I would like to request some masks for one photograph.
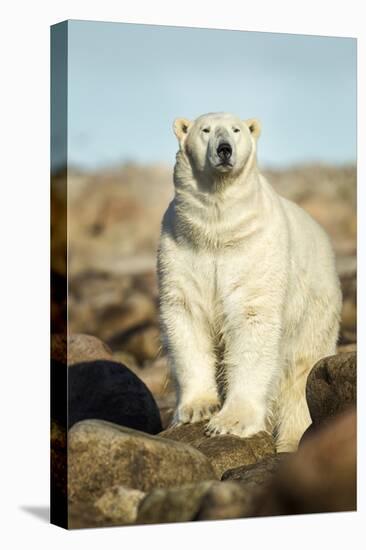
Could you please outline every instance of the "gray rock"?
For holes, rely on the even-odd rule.
[[[232,519],[246,517],[253,517],[257,495],[257,490],[240,482],[234,481],[223,481],[214,483],[204,495],[201,501],[199,510],[195,518],[197,520],[209,520]]]
[[[219,482],[215,480],[196,484],[190,484],[178,488],[154,490],[141,502],[136,523],[161,523],[180,522],[198,520],[207,520],[230,519],[244,517],[251,517],[254,513],[259,488],[234,481]]]
[[[270,456],[262,460],[255,464],[245,466],[241,466],[237,468],[231,469],[225,472],[222,477],[222,480],[231,480],[240,481],[248,485],[258,486],[262,486],[267,484],[278,470],[280,463],[292,453],[279,453],[276,455]]]
[[[356,370],[357,356],[355,352],[347,352],[324,358],[317,362],[311,371],[308,377],[306,389],[306,396],[310,413],[314,426],[318,426],[356,403]]]
[[[138,506],[147,494],[137,489],[129,489],[122,486],[115,486],[108,489],[94,504],[98,511],[108,520],[121,524],[127,524],[134,523],[137,517]]]
[[[199,441],[207,439],[206,438],[204,431],[207,423],[205,421],[197,422],[196,423],[175,425],[164,430],[158,435],[161,437],[194,445]]]
[[[72,529],[102,527],[133,524],[136,518],[138,506],[139,502],[144,498],[145,493],[139,491],[118,486],[114,486],[109,489],[95,502],[70,502],[68,509],[68,528]]]
[[[80,529],[85,528],[106,527],[116,525],[111,519],[107,520],[99,510],[95,507],[93,502],[70,502],[68,506],[68,529]],[[121,525],[122,521],[118,524]]]
[[[280,464],[290,453],[280,453],[280,454],[267,457],[255,464],[240,467],[228,470],[222,477],[222,483],[213,483],[210,488],[201,500],[200,509],[195,519],[206,520],[231,519],[243,517],[254,517],[258,499],[264,492],[278,469]]]
[[[162,437],[188,443],[203,453],[210,461],[216,473],[219,477],[229,469],[255,463],[267,456],[275,454],[275,447],[273,437],[267,433],[262,432],[250,438],[240,438],[236,436],[227,435],[215,436],[207,436],[204,431],[206,425],[205,421],[192,424],[187,424],[169,428],[159,434]]]
[[[164,489],[156,489],[146,496],[140,505],[136,523],[150,524],[148,523],[165,523],[190,521],[194,519],[198,512],[202,499],[215,481],[207,481],[205,482],[184,485],[178,488]]]
[[[68,484],[70,502],[84,501],[93,502],[100,497],[106,490],[115,485],[147,492],[155,488],[171,487],[216,478],[213,468],[207,458],[197,450],[185,444],[157,437],[99,420],[87,420],[75,424],[69,432]]]

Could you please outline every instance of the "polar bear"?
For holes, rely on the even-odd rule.
[[[177,388],[177,406],[173,423],[189,423],[207,419],[207,434],[232,434],[242,437],[249,437],[263,430],[275,434],[277,451],[294,451],[311,421],[305,397],[306,378],[314,363],[321,358],[335,353],[339,327],[342,297],[332,249],[326,233],[302,208],[277,194],[259,171],[256,158],[256,146],[261,124],[255,119],[244,120],[227,113],[209,113],[194,120],[176,119],[174,129],[179,145],[174,172],[175,195],[163,218],[158,255],[158,271],[162,341]]]

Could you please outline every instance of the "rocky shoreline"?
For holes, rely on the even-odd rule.
[[[103,384],[96,384],[93,394],[90,389],[73,401],[73,415],[80,418],[67,430],[56,421],[52,422],[52,453],[54,482],[69,499],[69,528],[75,528],[239,518],[286,514],[356,510],[356,352],[344,352],[321,360],[315,365],[308,378],[307,397],[313,423],[303,438],[296,453],[276,453],[273,437],[266,432],[247,439],[227,435],[211,437],[204,435],[205,422],[172,427],[159,431],[158,424],[151,429],[151,415],[160,414],[155,400],[145,384],[124,365],[107,359],[108,348],[97,338],[81,334],[68,337],[69,361],[67,366],[70,378],[82,365],[84,378],[88,379],[87,369],[99,369]],[[106,406],[97,393],[103,392],[112,396],[116,393],[115,377],[103,378],[111,363],[123,376],[123,381],[138,411],[140,421],[139,430],[130,427],[136,419],[127,408],[114,407],[115,418],[106,421]],[[57,335],[53,337],[54,368],[60,368],[61,344],[68,341]],[[92,416],[85,408],[85,402],[93,405]],[[65,463],[66,447],[68,451],[67,468],[60,466]],[[69,385],[70,399],[75,390]],[[129,400],[126,392],[120,401]]]

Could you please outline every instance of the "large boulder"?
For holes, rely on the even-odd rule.
[[[332,419],[327,425],[322,427],[302,444],[297,452],[292,455],[280,466],[277,474],[273,478],[262,497],[258,500],[254,515],[265,516],[329,512],[351,511],[356,509],[356,412],[354,408]]]
[[[206,455],[210,461],[216,473],[219,477],[229,469],[255,463],[267,456],[275,454],[275,446],[272,436],[264,432],[262,432],[250,438],[242,438],[230,435],[208,436],[205,433],[206,422],[198,422],[191,424],[183,424],[169,428],[159,434],[162,437],[188,443]]]
[[[68,465],[69,499],[74,502],[81,501],[93,502],[112,486],[118,485],[146,492],[156,488],[170,487],[217,478],[209,461],[202,453],[188,445],[159,437],[155,437],[144,433],[99,420],[87,420],[75,424],[69,432],[68,445]]]
[[[317,362],[311,371],[308,377],[306,389],[306,396],[309,409],[313,424],[316,427],[342,412],[352,405],[356,404],[356,382],[357,356],[355,352],[348,352],[326,357]]]
[[[69,427],[82,420],[89,419],[99,419],[104,420],[153,434],[158,433],[162,429],[159,411],[152,394],[146,386],[135,374],[122,364],[116,362],[99,360],[79,363],[72,366],[68,371],[69,413]]]

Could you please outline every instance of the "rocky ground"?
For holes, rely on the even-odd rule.
[[[313,423],[304,436],[298,452],[292,455],[276,454],[272,438],[267,433],[245,440],[229,436],[206,438],[202,424],[168,429],[175,403],[175,393],[169,378],[166,359],[160,350],[155,269],[155,255],[161,217],[172,195],[171,170],[162,166],[144,168],[131,165],[118,170],[92,174],[70,173],[68,186],[69,232],[68,312],[69,316],[69,342],[62,334],[62,317],[67,309],[60,290],[66,281],[66,266],[61,253],[66,247],[65,235],[59,226],[53,227],[53,269],[52,346],[53,368],[60,372],[68,365],[70,392],[68,487],[70,527],[162,522],[355,509],[355,466],[356,306],[356,173],[353,167],[337,168],[317,166],[295,168],[282,172],[267,171],[267,175],[279,193],[297,202],[325,227],[333,242],[344,298],[338,355],[318,363],[309,377],[307,397]],[[57,411],[53,411],[52,436],[52,458],[56,491],[66,496],[66,427]],[[66,206],[61,173],[53,185],[53,219],[65,218]]]
[[[68,458],[66,467],[66,427],[56,420],[52,421],[52,460],[53,484],[69,503],[69,527],[73,528],[237,518],[287,514],[356,510],[356,352],[343,352],[321,360],[314,367],[308,379],[307,398],[313,423],[304,435],[296,453],[276,453],[273,437],[265,432],[246,439],[226,435],[209,437],[204,434],[205,422],[162,429],[158,419],[159,410],[147,386],[123,365],[104,357],[107,349],[100,340],[83,335],[73,335],[69,340],[70,360],[68,364],[70,409],[75,420],[69,422],[68,439]],[[60,368],[60,347],[65,340],[58,336],[53,336],[54,368]],[[74,383],[82,373],[86,384],[85,394],[75,393]],[[119,377],[125,386],[118,391]],[[72,362],[80,357],[81,349],[83,362]],[[100,353],[104,358],[94,359]]]

